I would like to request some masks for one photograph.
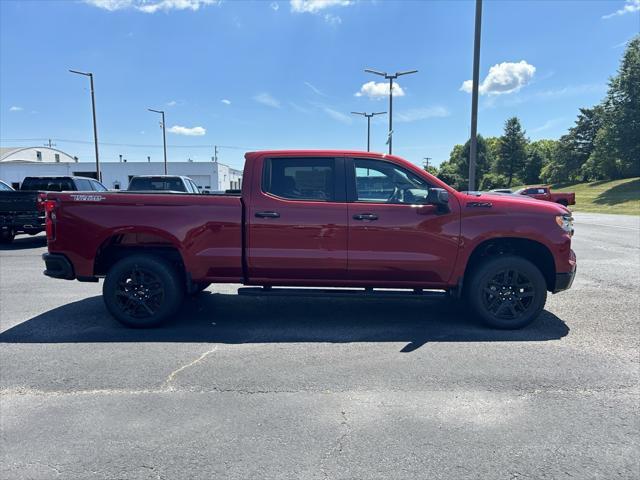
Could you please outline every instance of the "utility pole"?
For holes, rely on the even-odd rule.
[[[350,112],[355,115],[361,115],[367,118],[367,152],[371,151],[370,150],[370,130],[371,118],[377,115],[380,115],[388,113],[386,112],[375,112],[367,114],[368,113],[362,112],[352,112],[354,111]]]
[[[218,146],[216,145],[214,145],[214,153],[213,162],[216,163],[218,162]]]
[[[423,157],[424,163],[424,169],[427,170],[428,170],[430,159],[431,161],[432,157]]]
[[[388,141],[387,141],[389,148],[389,154],[393,153],[392,152],[392,144],[393,128],[392,124],[393,110],[393,83],[399,76],[416,73],[418,72],[418,70],[414,70],[399,72],[394,73],[396,74],[389,74],[386,72],[382,72],[370,69],[363,70],[368,73],[372,73],[378,75],[383,76],[384,78],[389,80],[389,122]]]
[[[469,173],[469,178],[468,191],[475,191],[476,179],[477,143],[477,125],[478,103],[479,79],[480,46],[481,38],[481,28],[482,6],[482,0],[476,0],[475,23],[474,53],[473,66],[472,93],[472,104],[471,121],[470,144]]]
[[[161,114],[162,120],[161,119],[162,125],[163,137],[164,159],[164,174],[167,175],[167,151],[166,142],[165,119],[165,112],[160,110],[156,110],[149,108],[148,109],[149,111]]]
[[[82,72],[73,70],[69,70],[69,72],[89,77],[90,81],[90,87],[92,106],[93,121],[94,141],[95,152],[96,166],[96,179],[101,182],[102,179],[99,161],[98,141],[97,130],[96,110],[95,105],[95,98],[93,76],[92,72]]]
[[[48,139],[48,142],[43,145],[50,147],[49,148],[55,147],[53,146],[57,146],[56,145],[54,142],[53,144],[51,139]]]

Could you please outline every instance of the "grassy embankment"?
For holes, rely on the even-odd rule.
[[[571,209],[578,212],[582,211],[586,212],[620,214],[640,215],[640,177],[619,180],[572,184],[552,185],[552,191],[564,192],[575,192],[576,196],[576,205],[572,206]]]

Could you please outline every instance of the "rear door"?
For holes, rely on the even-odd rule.
[[[344,159],[331,157],[277,157],[258,160],[251,188],[252,194],[246,213],[247,236],[246,245],[248,271],[251,282],[302,284],[323,284],[346,279],[347,269],[347,210],[344,177]]]
[[[451,274],[457,256],[460,226],[460,215],[456,199],[450,196],[449,211],[442,211],[427,203],[428,189],[433,187],[424,178],[386,159],[346,159],[349,224],[349,254],[348,267],[350,280],[383,286],[430,285],[445,283]]]

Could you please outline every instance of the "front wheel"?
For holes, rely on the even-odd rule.
[[[547,292],[545,279],[539,269],[533,264],[524,258],[508,255],[502,255],[495,257],[490,257],[477,267],[472,273],[469,282],[465,288],[465,295],[473,311],[489,326],[502,329],[516,329],[521,328],[529,324],[538,317],[545,305]]]
[[[184,291],[182,283],[176,270],[170,263],[159,257],[148,255],[132,255],[117,262],[108,272],[103,285],[103,299],[108,310],[117,320],[128,326],[136,328],[147,328],[160,325],[176,313],[180,306],[184,297]]]

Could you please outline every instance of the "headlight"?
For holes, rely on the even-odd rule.
[[[555,218],[558,225],[565,231],[571,235],[573,235],[574,231],[573,224],[573,218],[571,214],[567,213],[568,214],[557,215]]]

